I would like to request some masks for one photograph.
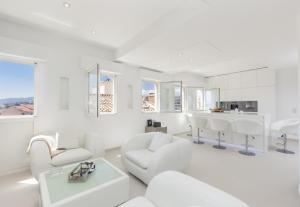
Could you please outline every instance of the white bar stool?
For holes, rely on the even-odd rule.
[[[210,120],[210,129],[214,131],[217,131],[218,135],[218,143],[217,145],[213,145],[214,148],[219,149],[226,149],[226,147],[221,145],[221,135],[224,135],[226,131],[229,131],[231,127],[231,123],[227,120],[223,119],[220,119],[214,118]]]
[[[203,117],[191,116],[193,117],[190,117],[191,124],[193,129],[197,129],[197,139],[198,137],[197,141],[194,141],[194,143],[199,144],[204,144],[204,142],[200,141],[200,131],[204,130],[206,128],[207,124],[207,119]]]
[[[192,129],[193,131],[192,127],[191,120],[192,115],[190,114],[185,114],[185,119],[186,117],[187,124],[190,129],[190,132],[186,135],[188,136],[192,136]]]
[[[241,134],[245,135],[245,148],[244,150],[240,150],[239,153],[245,155],[249,156],[253,156],[257,155],[253,152],[250,152],[249,149],[249,137],[255,139],[255,136],[263,135],[263,129],[262,124],[259,123],[255,121],[246,119],[239,119],[234,122],[235,130],[235,132]]]
[[[277,152],[279,152],[287,154],[295,154],[295,152],[288,150],[287,149],[287,143],[288,139],[287,138],[287,134],[299,135],[298,134],[298,130],[300,122],[299,119],[286,119],[273,123],[271,126],[272,133],[273,132],[277,132],[275,133],[279,134],[280,138],[282,138],[283,144],[283,149],[276,149]]]

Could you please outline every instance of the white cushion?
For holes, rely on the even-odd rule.
[[[146,149],[141,149],[143,150],[138,150],[130,151],[125,154],[127,158],[128,159],[137,165],[142,168],[147,169],[153,155],[153,152],[150,151]]]
[[[53,157],[51,161],[51,164],[55,166],[60,166],[77,162],[80,162],[88,159],[92,157],[92,153],[89,151],[85,149],[81,148],[76,148],[78,149],[74,149],[68,150],[64,152]]]
[[[161,147],[165,145],[170,143],[172,140],[172,136],[168,134],[160,133],[156,133],[152,139],[152,140],[148,148],[150,151],[154,152],[160,148]]]
[[[59,133],[59,135],[57,139],[58,139],[57,142],[58,142],[57,145],[58,148],[78,148],[79,146],[79,139],[74,135],[66,133]]]
[[[143,197],[139,197],[135,198],[127,202],[120,206],[121,207],[155,207],[150,201]]]

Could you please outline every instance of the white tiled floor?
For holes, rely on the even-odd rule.
[[[220,151],[213,148],[209,145],[193,145],[193,155],[190,168],[188,169],[187,174],[221,189],[239,198],[247,203],[252,207],[300,207],[300,197],[297,193],[298,183],[298,161],[299,155],[288,155],[282,154],[272,151],[265,155],[254,157],[247,157],[239,154],[235,151],[231,150]],[[31,176],[29,172],[24,172],[7,176],[0,178],[0,200],[1,206],[22,207],[33,207],[38,206],[38,185],[31,182]],[[145,185],[134,177],[130,175],[130,193],[131,197],[143,195],[146,189]],[[119,154],[120,150],[116,149],[108,152],[106,158],[115,165],[124,170],[122,166]],[[298,146],[298,142],[290,142],[290,147],[297,152]]]

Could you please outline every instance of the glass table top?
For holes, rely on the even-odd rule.
[[[96,170],[91,174],[86,182],[78,183],[68,183],[68,174],[74,169],[77,164],[68,166],[61,169],[61,173],[54,174],[50,171],[45,174],[45,179],[49,194],[49,198],[51,203],[57,202],[69,197],[85,191],[104,184],[114,180],[122,176],[122,174],[102,159],[94,160],[96,166]]]

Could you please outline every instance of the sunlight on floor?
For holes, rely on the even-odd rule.
[[[17,182],[20,184],[35,185],[39,184],[38,183],[36,179],[34,178],[29,178],[31,179],[27,179]]]

